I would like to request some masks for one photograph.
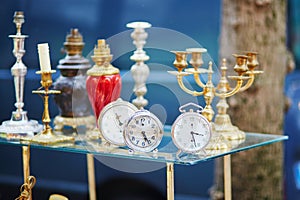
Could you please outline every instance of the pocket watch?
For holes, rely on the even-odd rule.
[[[159,119],[153,114],[150,112],[146,110],[139,110],[132,115],[126,124],[124,128],[124,138],[125,142],[130,149],[134,151],[149,152],[156,150],[157,147],[160,143],[163,137],[163,126]]]
[[[105,140],[111,144],[113,144],[119,146],[125,146],[125,144],[123,134],[123,130],[127,120],[138,110],[134,105],[126,101],[124,101],[120,98],[108,104],[102,110],[98,119],[98,126],[102,136]]]
[[[179,110],[182,114],[178,116],[172,126],[172,130],[171,131],[173,143],[177,146],[178,149],[184,152],[189,153],[197,153],[202,149],[209,143],[212,133],[211,126],[208,120],[202,115],[200,113],[203,109],[202,107],[196,104],[192,103],[188,103],[180,107]],[[192,109],[187,112],[184,108],[190,106],[194,106],[198,108],[195,113]]]

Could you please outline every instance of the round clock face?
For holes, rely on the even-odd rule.
[[[195,153],[199,151],[205,147],[209,142],[211,137],[211,128],[210,124],[206,118],[200,114],[198,113],[192,112],[188,112],[180,115],[175,121],[172,127],[172,138],[175,145],[181,150],[188,153]]]
[[[143,110],[136,112],[129,120],[124,129],[124,136],[125,142],[129,148],[133,150],[145,152],[149,152],[155,149],[160,143],[162,139],[163,135],[163,127],[161,123],[157,117],[148,111],[144,110]]]
[[[138,109],[132,104],[128,102],[119,99],[119,100],[116,101],[109,104],[105,107],[104,108],[101,113],[98,120],[98,125],[101,133],[104,138],[105,139],[110,143],[120,146],[124,146],[125,144],[123,134],[124,127],[127,122],[127,121]]]

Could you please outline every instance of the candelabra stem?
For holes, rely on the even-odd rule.
[[[249,77],[240,77],[236,76],[238,77],[233,77],[238,79],[237,82],[236,87],[232,90],[230,92],[222,93],[216,93],[216,96],[218,96],[222,98],[222,97],[226,98],[232,96],[238,92],[239,92],[243,83],[243,79],[245,78],[246,79]]]
[[[44,110],[42,119],[43,123],[47,126],[45,127],[49,127],[49,124],[51,121],[49,114],[49,97],[47,93],[49,92],[46,89],[45,93],[46,91],[44,98]]]

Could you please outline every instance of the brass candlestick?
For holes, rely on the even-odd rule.
[[[52,84],[52,78],[51,74],[56,72],[54,71],[56,70],[52,70],[48,71],[38,71],[35,73],[40,74],[41,74],[41,84],[44,89],[45,90],[36,90],[32,92],[35,94],[40,94],[45,96],[43,96],[44,104],[44,110],[42,118],[42,121],[44,125],[44,129],[38,134],[34,136],[31,140],[31,142],[33,142],[41,144],[50,144],[69,141],[73,141],[75,137],[60,135],[55,135],[50,125],[51,120],[49,112],[49,106],[48,108],[49,102],[49,95],[52,94],[60,94],[60,91],[56,90],[49,90],[49,89]]]
[[[43,130],[33,137],[30,141],[33,142],[41,144],[50,144],[69,141],[74,141],[74,137],[67,136],[61,135],[55,135],[50,125],[51,120],[49,112],[49,95],[52,94],[60,94],[60,91],[56,90],[50,90],[50,86],[51,87],[53,82],[51,74],[56,72],[54,71],[56,70],[51,70],[51,66],[49,52],[49,48],[48,43],[44,43],[42,44],[38,44],[38,50],[40,66],[41,71],[37,71],[36,73],[41,75],[41,82],[42,87],[37,90],[33,91],[34,94],[38,94],[43,95],[44,105],[44,110],[42,118],[42,123],[43,121],[44,126]],[[41,88],[45,88],[42,91]]]
[[[176,58],[173,64],[177,68],[177,72],[171,71],[170,73],[176,76],[179,85],[183,91],[194,96],[199,96],[203,95],[206,105],[202,113],[209,121],[212,121],[214,114],[211,104],[215,96],[220,97],[220,101],[217,105],[218,111],[216,118],[215,123],[212,123],[214,133],[210,145],[206,148],[211,149],[218,149],[227,148],[231,147],[221,138],[223,137],[230,140],[237,139],[241,139],[245,137],[245,134],[236,127],[232,125],[229,115],[226,112],[229,106],[226,102],[226,98],[234,95],[240,91],[243,91],[249,88],[253,83],[255,75],[261,73],[261,71],[254,71],[254,69],[258,64],[256,57],[257,53],[250,52],[245,55],[234,55],[236,58],[236,64],[234,68],[238,75],[236,76],[228,76],[228,78],[235,80],[236,84],[234,88],[230,87],[228,82],[226,73],[227,69],[225,60],[224,60],[221,68],[222,74],[219,84],[215,87],[212,81],[213,70],[212,69],[212,62],[209,62],[209,66],[208,69],[199,68],[203,65],[202,53],[206,52],[206,49],[200,48],[191,48],[184,51],[174,51]],[[189,75],[193,75],[196,83],[203,91],[199,91],[191,90],[186,87],[183,82],[183,76],[187,76]],[[185,69],[188,65],[187,60],[187,55],[192,54],[190,63],[194,68]],[[208,74],[207,81],[206,83],[201,82],[200,75],[204,73]],[[244,86],[243,83],[246,80],[248,80]]]

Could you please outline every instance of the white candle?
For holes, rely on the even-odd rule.
[[[39,58],[40,68],[42,72],[49,72],[51,71],[51,67],[49,53],[49,48],[48,43],[41,43],[43,44],[38,44],[38,50]]]

